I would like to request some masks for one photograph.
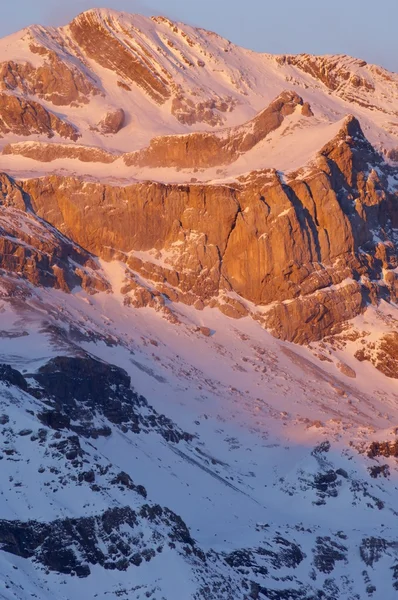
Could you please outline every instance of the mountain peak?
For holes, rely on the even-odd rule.
[[[179,599],[390,598],[398,587],[396,486],[398,475],[398,330],[398,167],[381,160],[374,147],[397,148],[397,77],[378,68],[345,56],[273,56],[245,50],[210,32],[161,17],[148,18],[107,9],[90,9],[60,29],[36,26],[0,42],[0,459],[2,483],[0,498],[0,597],[7,600],[31,598],[73,600]]]
[[[80,12],[72,21],[90,18],[96,19],[100,21],[103,21],[110,17],[118,19],[124,16],[128,16],[132,17],[133,14],[108,8],[93,8]]]

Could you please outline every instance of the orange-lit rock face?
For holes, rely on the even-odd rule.
[[[104,134],[114,134],[118,133],[123,126],[125,121],[125,114],[123,109],[118,109],[114,111],[109,111],[103,118],[98,125],[99,130]]]
[[[356,117],[346,117],[347,101],[362,105],[369,119],[372,97],[388,98],[377,110],[388,114],[387,102],[394,103],[396,76],[347,57],[255,56],[208,32],[176,24],[164,18],[147,19],[92,9],[61,29],[31,28],[15,43],[31,61],[8,57],[0,65],[0,134],[5,137],[2,155],[21,175],[22,182],[2,181],[3,203],[20,210],[31,209],[92,255],[125,261],[128,279],[125,287],[135,291],[131,305],[164,306],[164,296],[201,308],[215,305],[230,318],[242,318],[251,312],[280,338],[304,343],[335,331],[345,321],[360,313],[369,302],[397,299],[397,258],[394,232],[398,227],[394,178],[396,172],[366,140]],[[270,162],[275,153],[289,152],[289,139],[300,139],[306,159],[294,162],[295,173]],[[22,256],[19,268],[23,271],[25,253],[4,237],[3,256]],[[244,117],[231,119],[232,126],[217,130],[234,110]],[[191,180],[192,184],[150,183],[152,171],[160,182]],[[163,132],[148,143],[152,122]],[[256,114],[265,93],[269,105]],[[154,288],[147,290],[138,275],[150,281]],[[304,147],[312,135],[316,139],[309,152]],[[394,161],[393,146],[383,155]],[[35,177],[34,160],[38,170],[45,177]],[[337,135],[334,120],[343,124]],[[15,136],[32,138],[16,142]],[[48,175],[53,168],[62,175]],[[250,164],[254,155],[257,170]],[[262,151],[268,160],[262,164]]]
[[[364,61],[343,55],[325,56],[314,56],[306,54],[297,55],[282,55],[275,58],[280,66],[294,66],[297,70],[312,76],[316,81],[320,82],[337,95],[347,101],[372,110],[380,110],[375,96],[376,82],[381,81],[391,83],[395,82],[395,76],[384,69],[374,65],[369,65]],[[392,89],[393,96],[390,108],[381,110],[396,117],[397,89],[395,85]]]
[[[370,92],[374,91],[374,86],[365,74],[357,74],[358,71],[368,63],[364,61],[353,59],[343,56],[330,56],[321,57],[302,54],[300,55],[283,55],[277,58],[280,64],[287,64],[296,66],[320,81],[325,84],[328,88],[335,91],[343,85],[346,93],[349,88],[362,88]]]
[[[269,134],[280,126],[286,116],[292,114],[297,106],[303,104],[302,98],[292,92],[284,92],[252,120],[241,126],[223,130],[219,133],[194,133],[183,136],[167,136],[159,138],[155,138],[147,149],[125,156],[125,161],[127,165],[158,167],[203,168],[225,165],[232,163],[242,154],[250,150]]]
[[[75,286],[81,286],[90,293],[108,289],[109,285],[98,272],[98,267],[90,254],[69,240],[60,235],[49,225],[27,212],[29,208],[22,190],[14,182],[4,175],[0,175],[0,269],[4,272],[17,275],[37,286],[53,287],[69,293]]]
[[[20,143],[7,144],[3,149],[2,155],[18,155],[33,159],[40,162],[51,162],[55,160],[68,158],[71,159],[76,159],[83,162],[92,163],[100,162],[106,164],[112,163],[120,156],[116,153],[111,153],[101,149],[69,144],[32,142],[28,144],[25,142]]]
[[[77,141],[79,134],[74,126],[62,120],[54,114],[48,111],[39,103],[4,93],[0,94],[0,133],[5,134],[12,132],[12,133],[23,136],[29,136],[33,134],[43,134],[50,138],[56,133],[62,137],[71,139]]]
[[[349,119],[337,137],[321,151],[317,165],[303,178],[283,182],[274,170],[242,177],[235,185],[171,185],[144,183],[121,187],[82,182],[72,178],[49,177],[23,182],[22,186],[29,198],[34,211],[92,253],[105,257],[122,259],[134,271],[155,282],[165,294],[168,288],[178,289],[176,298],[191,304],[198,300],[209,304],[220,293],[232,291],[257,305],[272,305],[262,320],[278,337],[299,342],[308,342],[338,329],[339,324],[359,314],[369,300],[376,301],[379,296],[395,297],[397,257],[391,236],[397,220],[396,196],[387,191],[384,171],[368,173],[365,167],[369,159],[375,165],[381,160],[364,137],[357,120]],[[166,251],[167,262],[159,263],[132,253],[151,250]],[[382,287],[369,283],[382,275],[383,268],[391,271]],[[239,316],[238,308],[231,306],[222,309],[235,317]]]
[[[376,342],[365,346],[356,352],[356,358],[360,361],[368,361],[373,364],[376,368],[388,377],[398,379],[398,335],[396,331],[384,335]]]
[[[94,11],[78,16],[69,26],[74,40],[90,59],[95,60],[103,67],[117,74],[125,81],[141,87],[156,103],[163,104],[170,96],[169,84],[166,77],[158,73],[154,73],[151,62],[151,56],[142,48],[138,48],[133,45],[134,40],[130,37],[129,32],[125,32],[126,36],[126,43],[122,44],[119,38],[115,35],[113,29],[116,25],[110,17],[106,23],[97,17]]]
[[[32,52],[44,56],[45,61],[42,66],[35,68],[29,63],[17,63],[13,61],[4,62],[0,64],[0,88],[4,90],[13,90],[27,94],[34,95],[57,106],[88,104],[91,95],[100,93],[98,89],[89,78],[76,68],[72,68],[59,58],[56,52],[32,44],[30,48]]]

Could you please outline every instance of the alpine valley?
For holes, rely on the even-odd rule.
[[[60,28],[32,26],[0,41],[0,600],[392,600],[398,593],[398,75],[348,56],[274,55],[248,51],[211,32],[158,17],[150,18],[94,8]]]

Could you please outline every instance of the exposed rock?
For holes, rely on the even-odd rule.
[[[248,151],[281,125],[285,117],[293,113],[297,105],[303,105],[303,100],[294,92],[285,91],[276,98],[266,109],[261,112],[252,120],[242,126],[234,127],[224,130],[220,133],[194,133],[185,135],[157,137],[152,140],[149,147],[141,151],[125,155],[124,159],[127,165],[158,167],[204,168],[230,164],[237,159],[239,155]]]
[[[5,175],[0,175],[0,268],[9,273],[14,273],[38,286],[53,287],[68,292],[74,287],[80,285],[90,293],[100,290],[108,290],[109,286],[100,273],[97,265],[90,254],[63,236],[58,234],[51,226],[27,212],[28,207],[27,201],[21,188]]]
[[[11,207],[22,211],[26,211],[26,205],[23,192],[21,188],[9,177],[5,173],[0,173],[0,206],[5,207]]]
[[[398,162],[398,148],[393,148],[386,152],[386,157],[395,162]]]
[[[35,68],[28,62],[24,63],[11,61],[0,63],[0,89],[21,92],[26,95],[34,95],[57,106],[75,105],[88,103],[90,96],[100,94],[99,90],[83,70],[75,65],[80,62],[75,60],[73,65],[62,60],[57,53],[35,43],[30,43],[30,49],[32,53],[39,54],[45,58],[44,64]]]
[[[343,81],[348,86],[360,87],[362,86],[367,90],[374,91],[374,87],[365,74],[361,78],[353,71],[357,71],[366,66],[366,62],[361,60],[352,58],[342,55],[319,57],[306,54],[297,55],[283,55],[277,58],[278,64],[287,64],[296,66],[324,83],[330,90],[337,90]]]
[[[378,562],[388,549],[389,545],[384,539],[371,537],[372,538],[365,538],[362,542],[360,548],[360,554],[361,558],[367,566],[373,567],[374,563]]]
[[[377,478],[380,476],[386,478],[390,477],[390,470],[389,466],[386,464],[384,465],[376,465],[368,468],[368,470],[372,478]]]
[[[398,458],[398,440],[394,442],[371,442],[368,452],[368,456],[371,458],[376,458],[382,456],[386,458],[393,457]]]
[[[216,305],[222,313],[231,318],[238,319],[248,316],[249,312],[243,304],[237,300],[227,296],[221,297],[221,301],[218,301]]]
[[[280,536],[276,536],[272,541],[272,550],[268,547],[261,547],[253,549],[242,550],[238,550],[228,555],[225,560],[228,564],[241,572],[250,570],[253,575],[259,575],[266,576],[268,572],[267,566],[276,569],[291,568],[295,569],[304,561],[305,555],[297,544],[291,542]]]
[[[225,119],[222,115],[227,112],[231,112],[235,108],[236,101],[230,97],[222,98],[216,97],[195,103],[193,99],[185,97],[182,92],[174,97],[172,103],[171,112],[178,120],[181,123],[192,126],[196,123],[205,123],[211,126],[219,126],[223,124]]]
[[[154,546],[160,552],[164,543],[169,541],[187,544],[194,550],[194,543],[183,521],[171,511],[158,506],[144,505],[138,512],[129,507],[111,508],[99,515],[74,519],[61,519],[48,523],[33,521],[24,522],[0,520],[0,543],[3,551],[25,558],[32,558],[51,571],[86,578],[90,573],[90,566],[100,565],[106,569],[124,571],[131,565],[139,566],[143,561],[148,562],[157,555]],[[138,535],[142,528],[148,526],[147,522],[157,522],[165,527],[165,537],[162,541],[154,532],[146,536]]]
[[[314,116],[314,114],[309,103],[307,102],[305,102],[302,107],[301,111],[302,115],[306,117],[310,117]]]
[[[17,135],[29,136],[33,134],[43,134],[49,137],[53,137],[57,133],[60,137],[69,138],[75,141],[81,136],[74,126],[62,120],[54,114],[46,110],[41,104],[12,95],[4,93],[0,93],[0,133],[6,134],[11,132]]]
[[[382,110],[376,105],[372,95],[375,90],[375,79],[391,80],[391,75],[385,70],[373,65],[367,65],[366,61],[343,55],[314,56],[306,54],[298,55],[282,55],[275,58],[279,65],[290,65],[312,76],[316,81],[320,81],[330,90],[345,100],[373,110]],[[395,103],[392,102],[392,110]],[[394,114],[393,109],[390,114]],[[395,102],[397,97],[395,94]]]
[[[99,148],[70,144],[30,142],[22,142],[18,143],[7,144],[3,149],[2,155],[18,155],[33,159],[42,162],[51,162],[55,160],[65,158],[76,159],[85,162],[98,162],[107,164],[112,163],[119,158],[118,154],[108,152]]]
[[[356,374],[355,370],[354,370],[345,363],[339,361],[336,366],[342,373],[348,377],[352,378],[356,378]]]
[[[378,340],[374,343],[372,347],[366,345],[355,352],[355,357],[360,361],[369,361],[381,372],[388,377],[398,379],[398,332],[390,332],[392,333],[385,334]]]
[[[346,120],[337,136],[320,151],[316,163],[304,178],[292,176],[286,184],[273,169],[240,177],[238,182],[230,186],[209,184],[173,185],[146,182],[122,187],[83,182],[74,178],[48,177],[23,181],[19,187],[4,181],[2,194],[8,203],[11,197],[21,208],[28,201],[33,210],[87,250],[106,259],[124,260],[131,271],[155,283],[156,290],[143,287],[132,275],[124,290],[126,302],[138,307],[148,305],[167,311],[163,298],[200,306],[219,306],[227,315],[237,319],[248,314],[242,302],[231,299],[227,292],[232,292],[256,305],[271,305],[268,311],[254,314],[275,335],[286,340],[305,343],[339,331],[343,323],[359,314],[371,302],[397,297],[398,281],[394,271],[398,264],[393,232],[398,226],[396,195],[389,190],[388,182],[391,169],[365,138],[357,120],[351,117]],[[167,258],[161,262],[134,256],[134,251],[156,251],[160,257],[165,250]],[[394,343],[380,350],[391,358],[379,363],[392,374],[395,368],[391,353]],[[54,273],[60,287],[64,287],[61,272],[55,267]],[[4,239],[8,256],[17,250],[9,251],[10,239]],[[75,273],[90,286],[88,273],[86,280],[78,269]],[[384,277],[385,285],[379,286],[375,281]],[[369,162],[378,168],[369,172]],[[283,114],[283,103],[278,106]]]
[[[135,491],[140,495],[145,498],[147,497],[147,491],[143,486],[139,485],[138,486],[134,484],[130,476],[126,473],[122,471],[112,480],[111,479],[111,484],[116,485],[122,486],[123,488],[127,488]]]
[[[20,372],[14,369],[10,365],[4,364],[0,364],[0,381],[4,383],[8,386],[14,386],[24,391],[26,391],[28,387],[25,379]],[[8,423],[8,416],[7,419],[3,419],[4,422],[2,424]]]
[[[211,331],[208,327],[200,326],[199,329],[200,333],[206,337],[210,337],[211,335]]]
[[[320,572],[328,574],[334,570],[336,562],[341,561],[347,562],[347,548],[329,537],[318,537],[316,541],[316,549],[314,553],[314,563],[316,567]]]
[[[114,111],[109,111],[98,124],[99,131],[103,134],[114,134],[118,133],[123,126],[125,121],[125,115],[124,110],[120,108]]]
[[[70,429],[70,419],[68,416],[57,410],[46,410],[38,414],[38,417],[42,424],[52,429],[59,430],[66,429]]]
[[[111,19],[104,19],[100,11],[92,10],[81,14],[68,25],[73,39],[89,58],[93,60],[106,69],[110,70],[119,76],[122,83],[138,85],[156,102],[163,105],[170,96],[170,88],[166,77],[154,71],[150,60],[152,56],[144,49],[135,48],[133,53],[127,44],[135,41],[129,34],[130,40],[124,45],[116,34],[118,24]]]
[[[364,303],[359,283],[352,283],[336,290],[320,291],[313,295],[306,298],[299,298],[289,302],[275,304],[262,320],[275,336],[281,339],[301,344],[320,339],[326,335],[339,332],[342,324],[360,313],[364,307]]]
[[[86,437],[98,437],[98,429],[95,425],[96,415],[103,415],[111,424],[124,427],[134,433],[154,430],[168,441],[178,443],[183,440],[192,440],[192,435],[182,431],[163,415],[159,414],[149,406],[145,398],[135,393],[131,386],[130,377],[121,368],[103,363],[88,356],[84,358],[57,357],[41,367],[37,373],[31,375],[38,385],[29,392],[39,398],[49,398],[53,404],[53,409],[65,416],[71,422],[79,423],[69,427],[75,432]],[[58,415],[56,421],[60,420]]]

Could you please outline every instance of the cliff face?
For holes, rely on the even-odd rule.
[[[194,305],[199,309],[216,306],[229,317],[240,318],[250,314],[281,339],[305,343],[342,329],[343,324],[380,299],[395,300],[398,292],[396,247],[398,171],[393,165],[396,132],[393,120],[381,124],[380,115],[394,115],[397,76],[349,57],[274,56],[251,53],[214,34],[157,17],[152,19],[96,9],[85,12],[62,29],[31,27],[8,42],[0,42],[0,133],[3,137],[2,157],[16,181],[3,177],[2,186],[5,208],[13,228],[1,236],[3,268],[41,285],[57,286],[69,290],[84,281],[74,263],[84,268],[90,256],[123,261],[126,270],[123,291],[127,304],[165,306],[168,299]],[[37,228],[37,240],[20,226],[25,218]],[[364,119],[366,138],[355,115],[347,117],[347,104]],[[66,258],[70,248],[77,254],[72,265]],[[87,287],[100,288],[107,285],[98,282]],[[53,274],[60,267],[64,275]]]
[[[74,243],[57,232],[54,228],[31,213],[29,200],[19,186],[5,175],[0,175],[0,268],[2,275],[6,275],[7,287],[18,289],[18,276],[37,286],[53,287],[69,293],[75,286],[80,286],[90,293],[109,289],[109,284],[100,273],[94,257]]]
[[[3,148],[2,155],[17,155],[32,159],[41,162],[50,162],[61,159],[76,159],[82,162],[89,163],[94,163],[99,162],[105,164],[110,164],[117,160],[118,154],[109,152],[98,148],[78,145],[56,143],[30,142],[20,142],[16,143],[8,144]]]
[[[37,96],[41,99],[51,103],[56,106],[77,106],[88,103],[90,96],[100,94],[92,79],[86,75],[82,70],[63,61],[54,50],[51,50],[31,42],[30,47],[31,54],[41,56],[44,60],[43,64],[35,68],[31,63],[19,63],[11,60],[0,63],[0,89]]]
[[[153,73],[152,65],[150,61],[151,56],[146,53],[144,48],[135,47],[128,31],[122,31],[126,37],[122,41],[116,34],[121,33],[120,28],[111,15],[103,19],[94,11],[89,11],[81,15],[71,22],[70,29],[73,39],[89,58],[95,61],[104,68],[108,69],[117,74],[128,83],[135,84],[143,89],[156,102],[162,104],[170,97],[170,91],[167,79],[159,73]]]
[[[284,91],[267,107],[252,119],[241,126],[226,128],[218,132],[196,132],[184,135],[159,136],[150,141],[149,146],[139,151],[122,153],[108,152],[102,148],[68,144],[35,142],[29,143],[24,142],[7,144],[3,149],[2,155],[18,155],[44,162],[65,158],[75,158],[83,162],[96,162],[111,163],[121,157],[125,166],[147,167],[151,168],[206,169],[218,166],[231,165],[264,140],[273,132],[279,129],[286,118],[298,110],[300,114],[308,117],[313,116],[309,105],[303,103],[303,99],[294,92]],[[124,110],[107,113],[98,125],[92,129],[106,135],[117,133],[123,126],[125,117]],[[27,129],[24,134],[29,135]]]
[[[398,265],[394,233],[398,223],[397,196],[389,190],[388,182],[394,173],[366,140],[357,120],[349,117],[338,135],[321,150],[313,167],[306,174],[297,173],[286,181],[274,170],[253,173],[230,185],[169,185],[144,182],[122,187],[83,182],[77,179],[54,176],[24,181],[19,184],[29,199],[34,212],[93,254],[106,258],[123,260],[130,271],[154,282],[156,289],[174,299],[203,306],[219,305],[232,316],[244,316],[249,310],[280,338],[303,343],[338,330],[341,323],[359,314],[368,302],[395,298],[397,286],[395,269]],[[254,305],[267,307],[266,311],[258,311],[233,300],[233,292]]]
[[[149,18],[93,8],[59,29],[34,26],[0,41],[0,271],[0,460],[2,480],[0,511],[0,596],[6,600],[31,598],[200,600],[391,598],[398,587],[396,484],[398,473],[398,255],[398,145],[397,103],[398,76],[349,57],[272,56],[241,49],[216,34],[157,17]]]

